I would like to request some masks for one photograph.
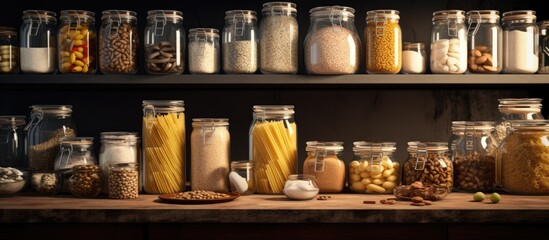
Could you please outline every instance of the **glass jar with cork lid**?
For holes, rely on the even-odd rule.
[[[306,148],[307,156],[303,164],[303,174],[315,176],[317,181],[320,193],[335,193],[342,192],[345,186],[346,175],[345,164],[343,160],[343,142],[331,141],[306,141],[307,146]]]
[[[396,150],[396,142],[375,142],[357,141],[352,144],[354,145],[353,150],[354,155],[353,160],[349,165],[349,180],[350,190],[361,193],[392,193],[395,187],[400,184],[400,165],[393,154]]]
[[[399,73],[402,66],[402,34],[399,22],[399,11],[395,10],[373,10],[367,12],[365,33],[366,51],[366,69],[368,73]]]

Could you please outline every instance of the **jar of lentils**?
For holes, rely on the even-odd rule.
[[[95,24],[95,15],[93,12],[82,10],[62,10],[60,17],[61,22],[58,30],[59,73],[92,74],[96,73],[96,52],[97,38]]]
[[[188,56],[189,70],[191,74],[214,74],[219,72],[220,66],[220,59],[219,30],[212,28],[194,28],[189,30]]]
[[[139,39],[138,34],[136,12],[125,10],[107,10],[102,12],[102,23],[99,34],[99,67],[101,72],[105,74],[137,74],[138,66],[137,52]]]
[[[446,188],[450,190],[453,188],[453,166],[451,161],[447,155],[448,147],[446,142],[410,142],[408,148],[409,156],[403,167],[403,183],[408,186],[416,181],[421,181],[423,184]]]
[[[185,32],[183,24],[183,16],[182,12],[174,10],[152,10],[148,12],[147,21],[147,25],[145,29],[145,38],[144,42],[145,48],[145,69],[148,74],[180,74],[184,72],[185,62],[185,47],[186,45]]]
[[[402,66],[402,35],[399,23],[399,11],[395,10],[375,10],[371,11],[368,11],[366,21],[367,25],[365,29],[366,53],[366,69],[368,73],[399,73]]]
[[[68,182],[68,186],[71,194],[77,197],[84,198],[93,198],[97,196],[101,193],[102,179],[101,181],[100,167],[97,165],[78,165],[73,167],[73,173],[70,178]]]

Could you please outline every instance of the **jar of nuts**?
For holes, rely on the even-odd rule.
[[[396,142],[372,142],[358,141],[353,143],[354,160],[349,165],[349,184],[352,191],[364,193],[392,193],[395,187],[400,184],[400,169],[399,164],[395,158],[394,153],[396,150]]]
[[[373,10],[367,12],[367,17],[366,19],[367,25],[365,29],[366,53],[366,69],[368,73],[397,73],[401,70],[402,62],[402,35],[399,23],[399,11],[395,10]]]
[[[503,67],[503,60],[502,51],[503,47],[502,38],[502,29],[499,23],[499,12],[495,10],[473,10],[466,13],[468,25],[468,70],[473,73],[500,73]]]
[[[101,193],[102,179],[101,181],[100,167],[97,165],[78,165],[73,167],[73,172],[68,182],[68,187],[71,194],[77,197],[86,198],[92,198],[97,196]]]
[[[432,20],[433,24],[431,35],[431,49],[430,64],[431,72],[444,74],[448,73],[453,74],[463,74],[467,69],[467,39],[465,21],[465,12],[461,10],[444,10],[434,12]]]
[[[446,142],[408,142],[408,149],[409,156],[403,167],[403,184],[409,185],[416,181],[420,181],[424,184],[445,187],[451,189],[453,186],[453,166],[451,161],[447,155],[448,148]]]
[[[145,69],[148,74],[180,74],[184,72],[185,62],[185,54],[186,44],[185,31],[183,25],[183,12],[174,10],[149,10],[147,18],[147,25],[145,29]]]
[[[137,52],[139,39],[138,34],[136,12],[125,10],[106,10],[102,12],[102,23],[99,34],[99,67],[102,73],[107,74],[133,74],[137,73],[138,67],[138,63]]]
[[[94,74],[96,70],[96,50],[97,38],[95,24],[95,15],[93,12],[82,10],[62,10],[60,17],[61,22],[59,26],[58,37],[58,44],[59,72],[62,73],[89,74]]]
[[[307,141],[307,148],[306,146],[307,157],[303,164],[303,174],[313,175],[317,180],[321,193],[335,193],[343,191],[345,184],[345,163],[343,160],[343,142],[329,142]]]

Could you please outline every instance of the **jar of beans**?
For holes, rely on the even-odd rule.
[[[57,68],[57,20],[55,12],[42,10],[24,10],[22,18],[22,24],[20,30],[20,43],[21,65],[21,71],[24,73],[53,73]]]
[[[223,29],[222,43],[223,69],[226,73],[255,73],[258,68],[258,47],[259,41],[256,12],[249,10],[233,10],[225,12],[225,25]]]
[[[99,68],[102,73],[107,74],[133,74],[137,73],[138,65],[137,51],[139,42],[136,12],[125,10],[107,10],[102,12],[102,23],[99,34]]]
[[[502,29],[499,23],[499,12],[495,10],[473,10],[466,13],[468,25],[468,71],[474,73],[500,73],[503,67],[503,56]]]
[[[373,10],[367,12],[367,16],[366,21],[367,25],[364,31],[365,32],[366,50],[366,69],[368,73],[399,73],[402,66],[402,35],[399,23],[399,11],[395,10]]]
[[[71,194],[77,197],[84,198],[92,198],[97,196],[101,193],[102,179],[101,181],[100,167],[97,165],[78,165],[73,167],[73,172],[68,182],[68,186]]]
[[[374,142],[358,141],[353,143],[354,147],[353,148],[354,156],[353,160],[349,165],[349,184],[352,191],[363,193],[392,193],[395,187],[400,184],[400,166],[394,156],[394,152],[396,151],[396,142]]]
[[[61,11],[58,35],[58,44],[59,72],[62,73],[89,74],[94,74],[96,70],[96,53],[97,37],[95,25],[95,15],[93,12],[82,10],[65,10]]]
[[[137,163],[117,163],[115,164],[111,164],[109,167],[108,173],[102,175],[107,175],[108,179],[108,194],[109,198],[118,199],[130,199],[138,197],[139,189],[139,167]]]
[[[449,74],[463,74],[467,69],[467,37],[465,21],[465,12],[461,10],[441,10],[433,13],[432,23],[433,23],[431,34],[431,46],[430,67],[432,73]]]
[[[148,74],[180,74],[184,72],[185,64],[185,49],[186,43],[185,32],[183,24],[183,12],[174,10],[149,10],[147,18],[147,25],[145,29],[145,69]]]
[[[446,142],[408,142],[408,149],[409,156],[403,167],[403,185],[410,185],[416,181],[420,181],[425,185],[431,185],[452,189],[453,185],[453,167],[451,159],[449,159],[447,155],[448,147]]]
[[[332,142],[312,141],[308,141],[306,149],[307,157],[303,164],[303,174],[315,176],[321,193],[335,193],[343,191],[345,184],[346,177],[345,170],[345,163],[343,160],[343,142]]]
[[[15,28],[9,27],[0,27],[0,73],[18,73],[20,69],[19,62],[20,62],[18,42],[18,37]]]

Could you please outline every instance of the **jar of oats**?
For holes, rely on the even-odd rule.
[[[399,164],[394,156],[394,152],[396,151],[396,142],[372,142],[358,141],[353,143],[354,160],[349,165],[349,184],[352,191],[364,193],[392,193],[394,189],[400,182],[400,168]]]
[[[345,184],[345,163],[343,160],[343,142],[330,142],[308,141],[306,149],[307,155],[303,165],[303,173],[306,174],[315,176],[321,193],[335,193],[343,191]]]
[[[453,166],[451,161],[447,155],[448,147],[446,142],[410,142],[408,148],[409,156],[403,167],[403,184],[409,185],[416,181],[420,181],[425,185],[429,185],[451,189],[453,186]]]
[[[402,35],[399,23],[399,11],[395,10],[373,10],[367,12],[367,16],[366,21],[367,25],[364,31],[365,32],[366,50],[366,69],[368,73],[397,73],[401,70],[402,62]]]

